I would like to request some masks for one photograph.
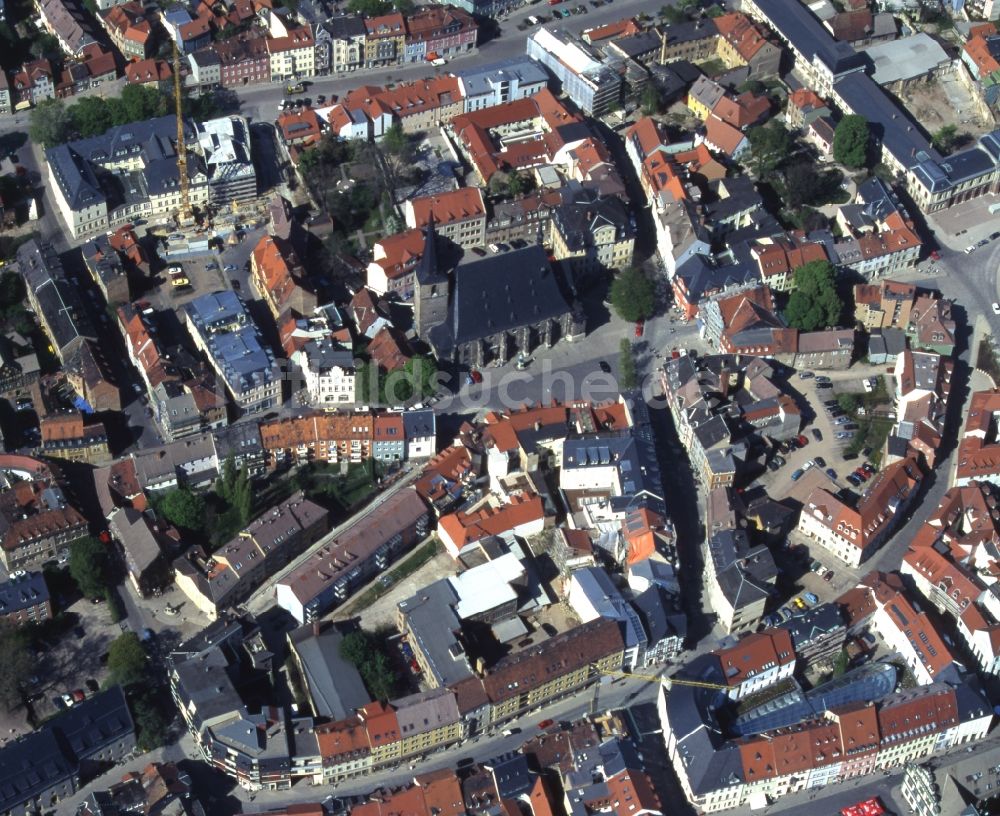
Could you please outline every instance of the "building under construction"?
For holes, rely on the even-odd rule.
[[[49,180],[56,204],[74,238],[107,231],[141,218],[151,223],[175,222],[186,205],[195,210],[221,209],[253,201],[258,197],[257,175],[251,158],[250,132],[246,119],[234,115],[200,123],[185,122],[183,127],[188,183],[187,202],[183,201],[181,168],[177,152],[178,128],[175,114],[116,127],[100,135],[46,149]]]

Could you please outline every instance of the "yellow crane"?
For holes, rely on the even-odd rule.
[[[664,683],[668,685],[678,685],[725,690],[729,690],[727,685],[689,679],[627,672],[615,670],[603,669],[598,664],[590,664],[601,673],[606,675],[624,678],[632,678],[639,679],[645,682]]]
[[[175,38],[173,45],[173,63],[175,106],[177,131],[176,149],[177,155],[177,163],[181,195],[181,207],[178,219],[181,224],[193,220],[193,213],[190,203],[186,148],[184,138],[183,101],[181,89],[180,54]]]

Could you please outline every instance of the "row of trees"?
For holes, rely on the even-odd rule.
[[[173,95],[142,85],[126,85],[118,96],[106,98],[92,96],[83,98],[70,105],[59,99],[44,100],[31,111],[29,131],[32,140],[48,147],[63,143],[75,137],[88,137],[101,134],[112,127],[166,115],[174,111]],[[184,114],[200,120],[214,117],[220,112],[213,98],[207,95],[196,98],[184,97]]]
[[[214,549],[227,541],[250,522],[254,509],[253,491],[248,470],[244,467],[237,468],[231,455],[223,464],[222,472],[216,482],[214,492],[204,495],[195,493],[184,487],[174,488],[155,500],[154,509],[170,523],[187,532],[206,536],[210,548]]]

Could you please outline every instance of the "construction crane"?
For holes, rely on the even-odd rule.
[[[184,136],[183,103],[181,88],[180,53],[175,38],[173,44],[173,64],[175,107],[177,131],[176,150],[181,196],[181,207],[178,220],[181,225],[193,221],[193,212],[190,204],[189,181],[186,150]]]
[[[603,669],[597,664],[590,664],[602,674],[610,676],[639,679],[645,682],[664,683],[668,685],[679,685],[724,690],[728,690],[729,686],[721,684],[683,678],[673,678],[664,676],[625,672],[617,670]]]

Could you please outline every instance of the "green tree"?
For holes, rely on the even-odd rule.
[[[107,664],[108,673],[107,686],[116,685],[129,686],[145,680],[148,657],[136,633],[129,631],[116,638],[109,646]]]
[[[833,149],[834,159],[839,163],[856,170],[867,165],[869,151],[870,134],[868,121],[862,116],[851,114],[843,117],[835,129]]]
[[[842,648],[835,660],[833,670],[833,677],[836,678],[845,674],[849,667],[850,658],[846,648]]]
[[[782,172],[784,179],[784,202],[794,210],[807,205],[821,206],[842,193],[840,185],[844,177],[838,170],[819,171],[814,165],[804,162],[796,162],[784,168]]]
[[[248,470],[244,465],[237,474],[233,492],[232,505],[237,512],[242,525],[246,525],[251,519],[253,507],[253,492]]]
[[[366,17],[373,17],[385,14],[391,10],[392,5],[384,0],[351,0],[348,4],[348,10],[352,13]]]
[[[65,142],[69,139],[73,125],[72,117],[68,109],[60,99],[49,99],[41,102],[33,109],[30,116],[29,131],[31,139],[45,147],[51,147]]]
[[[932,146],[942,153],[947,154],[951,152],[955,147],[958,140],[957,126],[953,124],[948,124],[943,126],[936,132],[932,135]]]
[[[623,319],[631,322],[648,318],[653,314],[655,307],[655,288],[651,280],[640,270],[634,267],[630,267],[620,272],[613,282],[610,291],[610,298],[612,305],[619,316]]]
[[[788,130],[777,120],[772,120],[768,125],[753,127],[746,133],[750,146],[750,165],[756,175],[759,179],[765,179],[778,169],[786,159],[791,149],[792,143],[792,137]]]
[[[405,133],[401,125],[397,122],[391,125],[385,132],[380,143],[384,151],[392,155],[401,156],[409,153],[411,147],[409,138]]]
[[[69,108],[74,128],[81,137],[88,137],[102,134],[114,125],[111,109],[105,99],[98,97],[84,97]]]
[[[339,647],[341,657],[354,665],[360,673],[368,691],[374,699],[385,700],[390,699],[394,694],[396,686],[396,676],[390,661],[375,636],[362,630],[357,630],[344,636]]]
[[[129,702],[130,702],[134,720],[138,731],[137,743],[141,751],[151,751],[162,746],[166,740],[168,723],[161,710],[160,701],[165,698],[169,699],[169,695],[158,695],[156,690],[148,687],[134,688]]]
[[[114,97],[109,100],[115,125],[127,124],[132,122],[141,121],[165,115],[168,109],[168,97],[155,88],[142,85],[125,85],[118,97]]]
[[[507,192],[513,198],[524,194],[530,191],[532,184],[528,176],[518,172],[514,172],[509,175],[507,186]]]
[[[812,331],[837,325],[843,309],[843,305],[836,291],[834,267],[827,261],[812,261],[801,266],[795,270],[794,279],[795,288],[788,301],[785,311],[785,317],[789,325],[804,331]]]
[[[620,340],[619,355],[619,363],[620,385],[622,389],[635,389],[638,385],[638,377],[636,364],[632,345],[629,339],[626,337]]]
[[[396,11],[408,16],[414,11],[415,7],[413,0],[393,0],[393,6]]]
[[[838,394],[837,401],[838,405],[846,414],[854,415],[861,403],[860,395],[851,393]]]
[[[165,494],[158,504],[158,509],[168,521],[177,526],[188,530],[195,531],[201,530],[204,526],[205,516],[205,503],[202,497],[184,488],[176,488]]]
[[[98,599],[103,597],[108,584],[108,573],[109,565],[107,547],[96,539],[88,536],[77,540],[70,545],[69,572],[81,593],[87,598]]]
[[[235,489],[237,474],[234,457],[230,454],[223,463],[222,471],[216,482],[215,492],[222,500],[228,504],[232,504]]]
[[[28,647],[28,637],[24,631],[10,626],[0,626],[0,653],[5,657],[0,663],[0,701],[8,711],[17,706],[22,700],[22,684],[35,670],[35,663]]]
[[[658,89],[650,82],[643,91],[641,98],[641,105],[643,114],[647,116],[652,116],[660,112],[661,108],[661,98]]]
[[[41,33],[30,45],[30,52],[35,58],[58,59],[62,54],[62,50],[58,39],[54,36],[48,33]]]

